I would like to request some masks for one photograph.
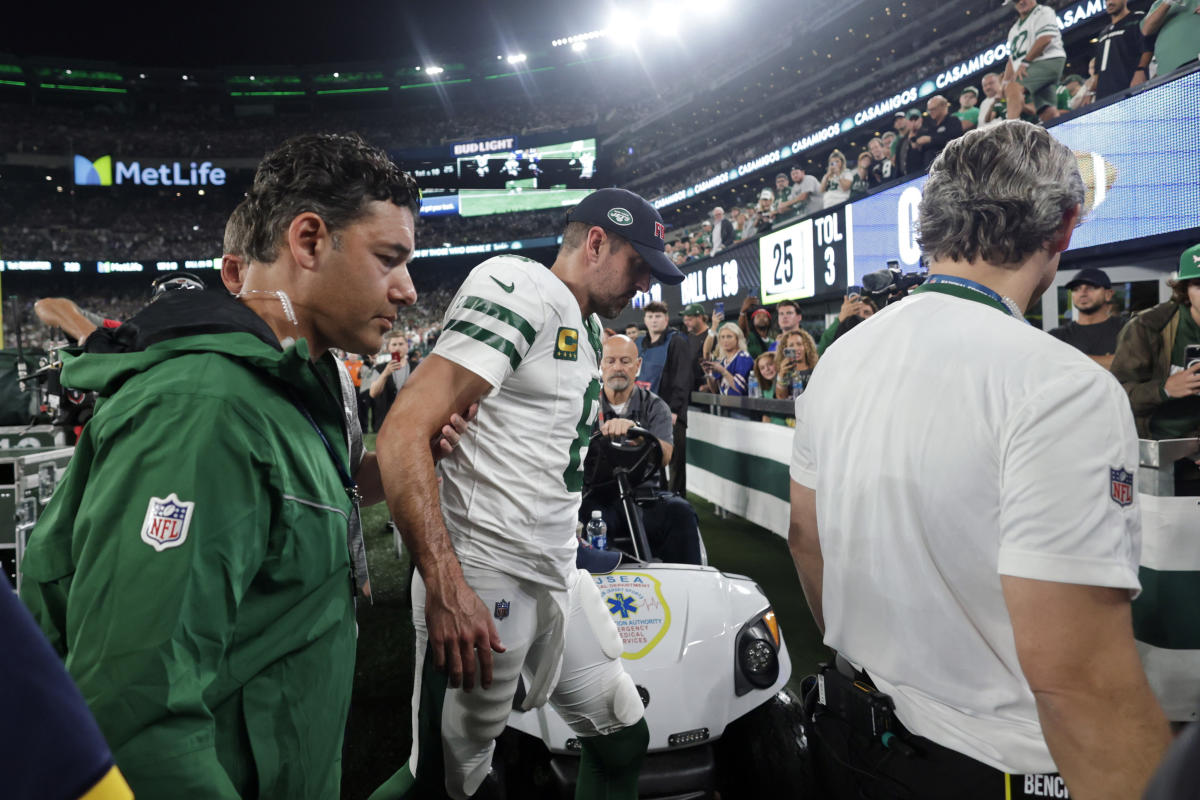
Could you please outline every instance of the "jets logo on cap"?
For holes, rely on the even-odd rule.
[[[628,226],[632,224],[633,220],[632,214],[628,210],[618,207],[609,210],[606,215],[611,221],[620,226]]]

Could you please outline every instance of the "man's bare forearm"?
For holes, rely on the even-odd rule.
[[[85,317],[74,303],[64,298],[45,298],[36,302],[34,307],[35,313],[42,322],[48,326],[60,328],[78,342],[81,343],[98,327]]]
[[[1023,59],[1026,64],[1030,64],[1042,55],[1054,38],[1050,36],[1044,36],[1038,38]]]
[[[788,544],[799,578],[804,595],[819,631],[824,635],[825,629],[822,600],[823,582],[823,557],[820,547],[815,501],[815,491],[792,481],[790,490],[791,512],[788,535]]]
[[[1102,690],[1088,688],[1085,676],[1080,676],[1080,686],[1061,692],[1035,692],[1042,730],[1054,760],[1066,782],[1072,797],[1084,800],[1112,800],[1141,797],[1150,778],[1161,761],[1170,742],[1170,732],[1164,716],[1143,675],[1134,675],[1127,685],[1110,687]]]
[[[1167,16],[1171,9],[1167,4],[1161,4],[1144,18],[1140,26],[1142,32],[1144,36],[1153,36],[1158,33],[1164,23]]]
[[[442,517],[436,474],[428,438],[423,432],[405,428],[395,414],[389,414],[377,440],[377,455],[390,513],[415,564],[427,586],[435,587],[461,576],[461,570]]]

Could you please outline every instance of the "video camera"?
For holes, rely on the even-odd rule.
[[[886,268],[862,276],[862,294],[871,297],[879,308],[908,296],[908,291],[924,283],[927,275],[921,272],[903,273],[898,261],[887,261]]]

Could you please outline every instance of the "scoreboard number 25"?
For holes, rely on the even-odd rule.
[[[771,303],[786,299],[805,299],[820,293],[832,292],[845,284],[852,249],[849,242],[849,207],[845,207],[820,216],[809,218],[766,235],[760,239],[760,277],[763,303]]]

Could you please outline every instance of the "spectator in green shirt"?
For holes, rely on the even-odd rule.
[[[961,92],[959,98],[960,109],[953,114],[962,122],[964,131],[973,129],[978,126],[980,110],[978,106],[979,92],[974,86],[967,86]]]
[[[738,324],[745,335],[747,346],[747,351],[752,358],[756,358],[760,354],[769,350],[774,341],[772,333],[772,317],[770,311],[761,307],[755,309],[756,299],[752,294],[744,299],[738,318]],[[714,316],[714,327],[716,327],[716,321]]]
[[[1155,0],[1141,25],[1142,34],[1147,37],[1157,36],[1154,46],[1158,75],[1164,75],[1191,61],[1195,61],[1200,50],[1200,0]]]

